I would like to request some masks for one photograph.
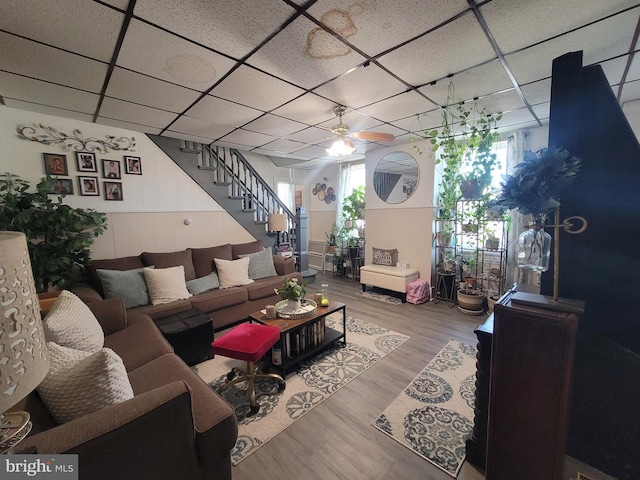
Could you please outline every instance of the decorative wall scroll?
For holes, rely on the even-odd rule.
[[[18,137],[25,140],[37,142],[49,145],[58,145],[64,151],[80,151],[106,153],[111,150],[120,151],[135,151],[136,142],[134,137],[117,137],[109,135],[105,135],[105,140],[101,140],[96,138],[84,138],[80,130],[74,129],[71,135],[61,132],[52,127],[39,124],[34,126],[24,125],[19,125],[17,128]],[[38,133],[39,128],[42,132]]]

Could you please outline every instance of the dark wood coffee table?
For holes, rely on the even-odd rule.
[[[295,370],[300,363],[328,347],[340,339],[346,344],[346,305],[335,301],[331,301],[327,307],[318,306],[314,313],[301,319],[287,319],[283,318],[267,319],[262,310],[250,315],[251,320],[266,325],[278,327],[280,331],[281,364],[273,367],[279,370],[283,377],[288,373]],[[342,311],[342,331],[336,330],[325,325],[325,319],[328,315]],[[309,300],[314,299],[308,295]]]

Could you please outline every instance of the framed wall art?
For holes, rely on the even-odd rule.
[[[125,166],[125,171],[127,174],[142,175],[141,162],[140,157],[128,156],[124,156]]]
[[[46,175],[54,176],[61,175],[68,175],[68,169],[67,164],[66,155],[62,154],[57,154],[43,153],[44,158],[45,170]]]
[[[121,162],[116,160],[102,159],[103,177],[104,178],[121,179]]]
[[[46,182],[47,193],[52,194],[74,194],[72,179],[65,179],[59,178],[57,179],[48,179]]]
[[[121,182],[109,182],[105,181],[104,184],[105,196],[105,200],[112,201],[123,201],[123,197],[122,184]]]
[[[99,196],[98,177],[90,176],[78,176],[79,187],[80,195],[87,196]]]
[[[86,152],[76,152],[75,155],[76,155],[77,169],[80,172],[97,172],[97,167],[96,158],[94,153]]]

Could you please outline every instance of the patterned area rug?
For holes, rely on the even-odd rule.
[[[347,345],[340,340],[332,347],[301,364],[297,372],[290,373],[286,379],[286,389],[279,394],[277,381],[269,379],[262,379],[256,382],[257,401],[262,406],[255,416],[248,417],[249,404],[245,381],[225,390],[221,394],[235,409],[239,424],[239,436],[232,454],[232,463],[236,465],[341,388],[353,380],[389,353],[404,343],[410,337],[348,316],[347,321]],[[244,362],[219,356],[193,367],[199,376],[215,388],[223,384],[232,366],[246,367]],[[342,315],[334,315],[327,318],[326,325],[337,330],[342,330]]]
[[[399,298],[384,294],[367,290],[368,291],[362,292],[357,292],[364,297],[375,300],[394,305],[399,305],[403,303]]]
[[[476,349],[452,339],[376,420],[373,425],[399,442],[455,478],[461,468],[465,455],[465,442],[473,426],[473,405],[475,394]]]

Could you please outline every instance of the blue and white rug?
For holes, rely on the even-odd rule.
[[[475,390],[476,348],[451,340],[374,422],[374,426],[455,478],[459,472],[465,457],[465,443],[473,427]]]
[[[297,372],[290,373],[286,379],[286,390],[278,393],[278,382],[268,379],[262,379],[256,382],[256,396],[261,408],[255,416],[246,416],[250,410],[245,381],[226,389],[221,394],[235,409],[239,424],[239,433],[236,445],[231,455],[233,465],[237,464],[318,405],[409,339],[406,335],[360,320],[347,317],[347,345],[340,340],[332,347],[301,364]],[[216,389],[226,381],[226,375],[234,365],[244,369],[247,363],[219,356],[193,367],[200,377]],[[342,315],[332,315],[326,319],[326,326],[342,331]]]

